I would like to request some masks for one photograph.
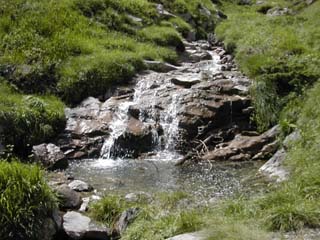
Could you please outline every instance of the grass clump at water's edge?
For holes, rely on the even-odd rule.
[[[56,202],[56,198],[47,185],[43,177],[43,174],[39,167],[33,165],[29,165],[16,162],[9,163],[0,160],[0,227],[1,225],[0,236],[1,239],[12,239],[16,240],[31,239],[42,239],[40,233],[45,219],[51,216],[54,208],[57,207]]]
[[[116,195],[107,196],[98,202],[92,205],[91,214],[96,220],[101,221],[112,227],[123,211],[132,208],[136,208],[140,210],[137,217],[122,237],[122,239],[164,239],[181,233],[199,230],[203,224],[200,214],[206,212],[205,208],[200,207],[197,209],[186,209],[186,204],[192,203],[190,196],[183,192],[164,193],[158,193],[152,196],[138,195],[140,197],[135,201],[127,201],[124,197]]]

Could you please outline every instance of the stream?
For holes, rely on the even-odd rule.
[[[186,50],[187,56],[180,66],[165,65],[168,70],[162,72],[148,71],[139,74],[132,83],[117,90],[103,101],[93,98],[89,98],[76,108],[66,110],[68,120],[65,137],[61,142],[67,142],[65,150],[74,159],[82,159],[69,161],[69,168],[65,171],[74,178],[90,183],[98,192],[123,194],[141,191],[151,193],[166,191],[183,191],[207,198],[215,198],[227,196],[237,193],[249,191],[252,185],[248,179],[255,176],[258,168],[261,164],[257,162],[235,163],[202,161],[197,163],[189,163],[182,166],[174,165],[185,156],[186,149],[191,149],[197,136],[201,135],[206,126],[214,124],[222,129],[244,122],[241,112],[243,108],[247,107],[247,94],[250,82],[234,70],[224,69],[226,65],[218,51],[212,51],[206,42],[195,43],[187,44]],[[229,92],[222,94],[218,92],[226,86],[229,87]],[[94,152],[93,156],[85,156],[84,152]],[[240,101],[241,107],[235,107]],[[72,149],[68,150],[71,145]]]

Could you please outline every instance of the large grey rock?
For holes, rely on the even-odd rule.
[[[56,191],[59,197],[60,201],[60,207],[63,209],[79,209],[82,203],[81,195],[77,192],[71,189],[68,185],[64,184],[63,185],[56,187],[55,191]]]
[[[43,144],[35,146],[33,146],[33,150],[32,150],[34,157],[35,161],[39,162],[40,163],[45,167],[48,169],[52,170],[59,169],[63,169],[67,167],[68,165],[68,160],[67,160],[65,155],[58,146],[55,145],[50,143],[51,144]]]
[[[71,182],[68,185],[71,189],[76,191],[79,192],[88,192],[93,190],[93,187],[91,186],[87,183],[83,181],[79,180],[75,180]]]
[[[98,224],[94,222],[88,217],[81,214],[77,212],[71,211],[73,212],[67,212],[63,217],[63,228],[68,237],[75,240],[80,239],[102,240],[106,240],[110,239],[109,236],[110,236],[109,231],[105,226]]]
[[[261,173],[270,179],[275,180],[278,182],[286,181],[289,175],[289,171],[284,166],[284,162],[287,156],[287,150],[293,142],[298,141],[301,137],[300,133],[296,130],[286,137],[283,143],[283,148],[279,149],[259,170],[260,174]]]
[[[285,150],[283,148],[279,150],[278,150],[271,159],[264,164],[259,170],[259,172],[271,179],[275,179],[278,183],[279,182],[286,180],[288,176],[289,172],[283,167],[283,163],[285,160],[287,155]]]
[[[152,131],[153,127],[149,124],[145,124],[139,120],[132,117],[127,121],[127,126],[123,134],[116,139],[112,151],[112,155],[117,156],[136,157],[143,152],[147,152],[151,150],[153,146],[153,135]]]
[[[207,237],[205,232],[195,232],[191,233],[188,233],[175,236],[167,239],[168,240],[205,240]]]

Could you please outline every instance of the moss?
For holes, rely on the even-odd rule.
[[[1,239],[13,239],[17,240],[28,239],[40,239],[42,238],[36,235],[38,234],[43,225],[44,220],[52,214],[52,210],[56,207],[56,199],[50,189],[44,181],[43,174],[39,167],[32,165],[28,165],[15,162],[11,163],[0,161],[0,222],[1,228],[0,235]]]

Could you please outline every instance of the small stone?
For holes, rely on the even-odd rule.
[[[86,183],[86,182],[79,180],[75,180],[68,184],[68,185],[70,188],[78,192],[88,192],[93,190],[93,187]]]
[[[59,196],[60,202],[60,207],[63,209],[79,209],[82,203],[82,200],[80,194],[70,188],[68,185],[64,184],[60,186],[59,186],[55,189]]]
[[[88,206],[90,201],[90,199],[91,198],[87,197],[82,199],[83,200],[83,204],[82,202],[80,209],[78,210],[81,212],[86,212],[88,210]]]

